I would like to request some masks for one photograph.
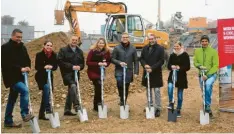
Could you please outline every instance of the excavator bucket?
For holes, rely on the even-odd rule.
[[[64,11],[62,10],[54,10],[54,12],[55,20],[54,25],[64,25]]]

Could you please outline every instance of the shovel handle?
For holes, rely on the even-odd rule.
[[[202,81],[202,85],[203,99],[203,109],[205,115],[205,79],[204,81],[201,77]],[[201,70],[202,74],[203,77],[205,74],[205,70]]]
[[[50,90],[50,97],[51,109],[53,113],[54,106],[53,97],[52,86],[51,75],[51,71],[52,70],[48,69],[46,71],[48,75],[48,82]]]
[[[148,101],[148,105],[149,109],[151,108],[150,103],[151,98],[150,91],[150,77],[149,72],[146,73],[147,81],[147,90],[148,98],[147,96]]]
[[[177,79],[176,76],[177,78],[176,72],[177,74],[177,70],[175,69],[173,69],[173,73],[172,77],[173,83],[173,88],[172,101],[173,105],[175,100],[174,99],[174,93],[176,80]]]
[[[28,74],[29,73],[25,72],[21,74],[24,76],[24,80],[25,84],[28,89],[29,101],[29,113],[33,114],[31,113],[33,113],[31,102],[29,90],[28,81]]]
[[[100,67],[101,71],[101,94],[102,108],[104,104],[104,68],[106,67],[102,66]]]
[[[78,94],[79,104],[82,110],[82,102],[80,92],[79,85],[78,74],[77,76],[78,70],[74,70],[74,72],[75,80],[77,84],[77,88]]]
[[[125,96],[126,92],[125,94],[126,90],[125,88],[126,88],[125,84],[126,80],[126,70],[127,66],[123,66],[123,91],[124,89],[123,93],[124,107],[124,109],[126,104],[124,103],[126,103],[125,100],[126,99]]]

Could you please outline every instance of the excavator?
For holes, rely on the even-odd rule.
[[[135,14],[128,14],[127,11],[127,7],[125,3],[121,2],[112,2],[105,0],[99,0],[96,2],[85,1],[81,3],[77,2],[71,2],[67,0],[64,7],[64,13],[66,18],[69,22],[71,31],[79,37],[80,43],[81,41],[81,33],[77,17],[77,12],[103,13],[106,13],[107,17],[105,27],[104,37],[109,47],[113,48],[114,47],[120,43],[121,39],[121,34],[126,31],[129,35],[130,41],[137,49],[142,49],[148,42],[147,36],[151,34],[152,34],[156,35],[158,44],[162,45],[165,49],[169,48],[169,36],[166,32],[158,31],[154,29],[145,29],[143,18],[142,19],[141,15]],[[56,20],[56,15],[55,18]]]

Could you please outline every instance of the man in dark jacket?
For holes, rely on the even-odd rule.
[[[24,78],[22,74],[22,73],[31,71],[30,70],[31,65],[31,61],[27,52],[27,50],[23,43],[21,42],[22,38],[22,31],[19,29],[14,29],[12,33],[11,38],[7,43],[2,45],[1,47],[2,57],[2,69],[3,81],[6,88],[10,88],[10,89],[7,106],[6,107],[5,115],[5,119],[4,123],[5,127],[20,127],[23,125],[14,123],[12,118],[12,114],[14,107],[14,105],[17,99],[19,92],[20,94],[20,101],[21,115],[24,121],[26,122],[33,118],[33,115],[30,115],[28,105],[29,107],[29,90],[26,86],[24,82]]]
[[[64,114],[65,115],[73,116],[77,114],[72,113],[71,110],[72,102],[73,104],[73,106],[76,112],[79,110],[79,103],[77,95],[77,87],[75,79],[74,71],[77,70],[78,72],[78,80],[79,78],[79,71],[83,70],[84,68],[84,60],[83,51],[77,46],[78,42],[78,37],[75,35],[73,35],[71,39],[71,43],[65,47],[61,48],[58,54],[58,62],[63,79],[64,85],[68,86],[68,93],[66,99]]]
[[[135,78],[139,73],[139,65],[137,57],[137,52],[135,47],[131,45],[129,41],[129,37],[128,33],[123,33],[122,36],[121,40],[121,44],[117,45],[114,49],[112,55],[112,63],[115,64],[115,76],[117,81],[117,85],[120,99],[120,105],[122,105],[124,104],[123,95],[123,67],[127,66],[126,73],[126,82],[125,86],[126,88],[126,92],[125,96],[126,98],[125,102],[127,101],[129,85],[133,80],[133,67],[134,65],[134,70]]]
[[[155,116],[158,117],[160,116],[161,106],[161,100],[160,87],[164,86],[163,85],[162,72],[162,67],[164,63],[164,49],[162,46],[158,45],[156,41],[156,37],[154,35],[150,35],[149,37],[149,41],[150,43],[144,47],[141,53],[140,61],[142,66],[144,70],[144,73],[142,79],[142,85],[146,87],[147,87],[147,83],[146,72],[149,72],[150,74],[150,85],[151,105],[153,105],[152,94],[152,88],[154,89],[155,97],[155,104],[156,102],[155,111]],[[147,95],[148,97],[148,94]]]

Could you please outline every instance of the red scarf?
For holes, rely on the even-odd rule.
[[[52,51],[48,51],[44,48],[43,50],[46,56],[49,58],[52,56]]]

